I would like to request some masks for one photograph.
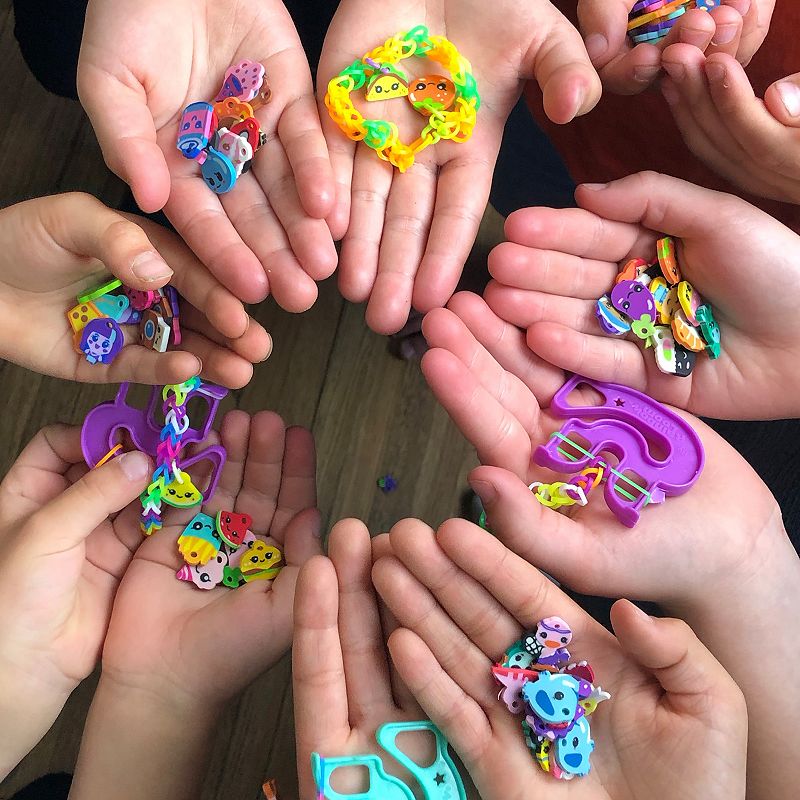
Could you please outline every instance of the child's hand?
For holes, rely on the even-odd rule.
[[[484,800],[568,794],[579,798],[655,800],[678,797],[745,798],[747,711],[740,689],[682,621],[651,618],[627,601],[619,601],[611,611],[616,638],[583,611],[537,569],[506,549],[496,537],[463,520],[449,520],[435,532],[415,519],[397,523],[389,534],[394,557],[378,559],[373,570],[374,584],[401,627],[388,640],[394,666],[433,722],[439,726],[463,761]],[[587,659],[593,666],[599,685],[613,696],[589,718],[595,747],[590,774],[564,786],[541,770],[525,743],[520,717],[512,716],[500,700],[489,669],[512,643],[551,614],[567,619],[574,633],[570,649],[573,660]]]
[[[37,372],[80,381],[104,382],[129,381],[154,384],[178,383],[200,373],[207,379],[238,389],[252,377],[252,364],[268,357],[272,342],[263,327],[249,317],[241,302],[221,286],[175,235],[148,220],[118,214],[87,194],[63,194],[23,202],[0,211],[0,355]],[[138,344],[138,326],[123,326],[128,343],[111,365],[91,364],[74,349],[73,333],[66,316],[81,292],[107,281],[109,271],[130,287],[145,290],[171,283],[186,301],[181,304],[181,323],[184,334],[181,349],[159,354]]]
[[[766,90],[763,100],[756,96],[743,66],[725,53],[707,57],[693,46],[677,45],[664,51],[664,69],[670,77],[662,82],[661,89],[684,139],[691,151],[715,171],[752,194],[791,203],[800,203],[800,73],[788,76],[775,82]],[[796,14],[794,25],[800,23],[798,8],[786,12]],[[791,25],[790,19],[781,23]]]
[[[509,241],[498,246],[489,257],[489,270],[495,279],[484,292],[487,302],[498,316],[527,330],[527,345],[546,361],[586,377],[625,384],[695,414],[721,418],[766,419],[800,415],[800,379],[795,365],[800,354],[800,257],[800,237],[763,212],[737,198],[654,173],[638,173],[602,187],[581,186],[575,194],[581,209],[523,209],[509,216],[505,227]],[[656,238],[665,233],[682,238],[678,259],[683,275],[712,306],[722,333],[722,355],[715,361],[700,353],[691,377],[681,378],[659,372],[652,351],[634,342],[604,335],[595,317],[596,299],[611,289],[620,262],[635,256],[654,259]],[[765,274],[760,265],[768,265],[769,279],[760,277]]]
[[[221,439],[228,455],[214,498],[202,509],[211,515],[224,508],[252,515],[254,534],[282,548],[285,565],[274,581],[254,581],[234,590],[221,586],[205,591],[176,579],[176,570],[184,563],[176,547],[177,538],[198,508],[182,510],[166,516],[164,528],[142,542],[135,512],[128,520],[128,535],[140,544],[120,586],[103,651],[103,671],[82,746],[73,792],[75,797],[166,798],[170,799],[199,796],[213,734],[224,706],[281,657],[291,645],[294,590],[301,564],[321,551],[319,513],[316,509],[315,446],[308,430],[287,428],[275,413],[261,412],[252,417],[239,410],[227,413],[221,427]]]
[[[330,223],[335,237],[344,236],[339,284],[343,295],[354,303],[369,300],[366,315],[368,325],[378,333],[397,333],[406,322],[411,306],[423,311],[445,304],[456,286],[485,209],[504,124],[526,80],[535,79],[543,89],[545,113],[556,123],[565,123],[591,109],[600,97],[600,84],[577,31],[546,0],[524,3],[512,0],[487,3],[482,0],[432,0],[414,5],[377,3],[366,0],[342,0],[327,34],[320,62],[318,92],[323,97],[329,80],[348,65],[399,32],[426,23],[432,34],[445,35],[472,64],[482,102],[473,137],[466,143],[441,142],[421,152],[408,172],[401,175],[362,144],[348,140],[322,108],[323,123],[340,192]],[[424,119],[403,99],[391,103],[371,102],[369,116],[397,121],[404,136],[413,141],[424,126]],[[431,61],[424,67],[432,74],[442,70]]]
[[[300,800],[314,800],[318,797],[311,771],[310,753],[317,752],[325,758],[381,752],[375,741],[375,730],[385,722],[421,719],[423,715],[408,690],[389,667],[384,639],[395,626],[377,600],[371,582],[372,554],[369,533],[360,521],[344,519],[334,527],[329,540],[330,559],[314,558],[301,570],[295,601],[295,626],[293,646],[293,679]],[[357,786],[342,787],[338,791],[353,791]]]
[[[800,662],[800,640],[779,633],[770,641],[771,658],[765,670],[752,670],[752,657],[742,645],[742,631],[758,630],[767,617],[776,631],[792,630],[800,600],[800,562],[784,530],[776,501],[752,469],[726,442],[697,419],[689,418],[704,444],[706,459],[704,471],[688,493],[646,508],[634,530],[624,527],[607,509],[601,494],[592,494],[586,507],[573,507],[569,517],[541,505],[527,487],[532,480],[554,481],[554,474],[531,466],[531,452],[564,423],[547,412],[548,403],[565,379],[563,372],[543,362],[527,348],[524,332],[498,318],[478,296],[460,293],[451,300],[450,310],[437,310],[427,315],[422,328],[432,348],[422,359],[423,372],[437,397],[477,451],[484,466],[472,472],[469,481],[484,503],[492,530],[512,550],[577,591],[610,597],[631,596],[658,602],[670,613],[686,620],[736,680],[747,696],[750,719],[748,786],[756,796],[787,796],[796,781],[789,758],[780,767],[770,763],[766,742],[774,735],[791,739],[791,720],[800,710],[800,687],[783,682],[784,664]],[[794,709],[775,722],[774,705]]]
[[[332,209],[335,194],[329,158],[320,127],[308,63],[291,17],[280,0],[245,3],[229,0],[92,0],[88,7],[78,71],[79,94],[93,124],[109,167],[131,186],[139,206],[149,213],[163,207],[178,232],[224,285],[246,302],[259,302],[271,293],[282,307],[295,312],[309,308],[318,296],[315,281],[330,276],[338,259],[324,218]],[[251,173],[241,176],[232,192],[220,198],[202,180],[197,162],[185,159],[175,147],[182,110],[192,102],[212,100],[220,89],[226,69],[244,59],[263,63],[272,89],[272,101],[255,113],[269,139],[254,158]]]
[[[616,3],[605,0],[577,0],[577,13],[587,50],[603,81],[604,89],[620,94],[636,94],[648,88],[662,72],[662,53],[673,44],[682,43],[709,54],[720,53],[727,54],[746,64],[760,47],[768,31],[775,0],[725,0],[724,4],[708,12],[697,9],[689,10],[680,18],[666,37],[656,43],[643,43],[633,46],[627,34],[628,16],[635,0],[620,0]]]
[[[93,670],[101,648],[118,583],[129,562],[137,541],[130,525],[125,524],[130,508],[117,517],[113,516],[136,498],[147,485],[153,466],[145,454],[132,452],[88,473],[81,454],[80,429],[63,426],[51,426],[40,431],[20,455],[0,485],[0,719],[0,779],[6,775],[51,726],[72,690]]]

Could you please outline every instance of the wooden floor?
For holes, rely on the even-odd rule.
[[[413,515],[434,524],[457,513],[467,471],[474,465],[474,456],[427,389],[417,364],[401,362],[388,355],[386,340],[369,332],[363,322],[363,308],[347,304],[337,294],[334,280],[325,283],[315,308],[301,317],[287,314],[268,301],[253,312],[274,336],[275,350],[269,361],[258,367],[252,384],[230,397],[228,406],[253,411],[266,408],[280,412],[288,423],[310,427],[318,446],[320,506],[328,525],[348,515],[365,519],[373,532],[386,530],[399,518]],[[10,0],[0,0],[0,107],[4,112],[0,130],[0,201],[3,206],[25,198],[75,189],[90,191],[112,206],[123,199],[126,187],[106,170],[90,126],[78,104],[48,95],[29,74],[15,44]],[[264,777],[277,777],[284,798],[297,797],[288,655],[234,704],[220,726],[219,743],[201,799],[258,798]],[[0,361],[4,413],[0,419],[0,467],[3,475],[24,445],[42,425],[58,421],[79,424],[89,408],[113,395],[114,387],[71,384],[37,375]],[[7,797],[39,775],[55,771],[72,771],[85,715],[95,684],[89,679],[75,693],[50,733],[0,788],[0,797]],[[500,220],[490,211],[473,258],[485,260],[486,251],[499,236]],[[376,479],[389,471],[396,477],[400,488],[385,496],[376,487]]]

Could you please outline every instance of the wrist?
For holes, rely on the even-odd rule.
[[[185,694],[168,695],[158,690],[127,685],[116,678],[102,674],[87,720],[70,797],[74,800],[110,796],[122,800],[146,797],[150,800],[179,800],[199,797],[213,740],[213,733],[222,708],[216,703],[203,704]]]

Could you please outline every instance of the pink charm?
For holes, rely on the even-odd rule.
[[[248,101],[256,97],[263,83],[265,75],[265,69],[261,63],[244,60],[238,64],[232,66],[227,70],[221,90],[215,98],[216,103],[228,97],[234,97],[244,101]]]
[[[583,661],[576,663],[571,663],[561,671],[573,677],[581,683],[586,683],[593,684],[595,679],[594,671],[589,663],[585,661]]]
[[[160,299],[161,294],[159,290],[151,290],[141,291],[125,287],[124,291],[130,300],[131,307],[135,310],[142,311],[148,309]]]
[[[252,531],[248,530],[245,535],[240,546],[229,555],[229,565],[233,568],[240,567],[241,560],[255,542],[256,538]],[[226,546],[225,546],[228,551],[227,544]]]
[[[224,551],[220,550],[217,555],[204,565],[193,565],[185,564],[176,574],[177,579],[183,581],[191,582],[199,588],[206,590],[211,589],[222,583],[224,568],[228,562],[228,558]]]
[[[527,683],[538,679],[539,673],[532,670],[510,668],[494,665],[491,672],[499,684],[503,687],[498,695],[498,699],[502,700],[512,714],[521,714],[524,709],[524,702],[522,696],[522,687]]]

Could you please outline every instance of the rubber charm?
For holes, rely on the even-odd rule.
[[[227,545],[235,550],[243,544],[247,533],[251,526],[253,521],[251,516],[246,514],[241,514],[222,510],[217,514],[216,521],[216,527],[220,536]]]
[[[273,569],[279,566],[282,561],[282,555],[279,549],[262,541],[255,541],[242,558],[239,564],[242,573],[246,580],[248,573],[257,572]]]
[[[218,122],[217,116],[212,105],[206,102],[196,102],[187,106],[183,113],[179,127],[179,133],[177,141],[177,148],[186,159],[196,160],[208,145],[211,138],[217,130]]]
[[[578,776],[584,776],[588,774],[590,769],[590,758],[595,746],[591,736],[589,721],[584,717],[577,721],[571,731],[564,737],[555,738],[555,758],[560,768],[566,773]]]
[[[201,167],[202,176],[207,185],[217,194],[223,194],[229,192],[235,185],[237,178],[236,169],[231,161],[221,153],[210,146],[206,151],[206,158]]]
[[[116,278],[107,281],[103,284],[85,292],[78,296],[77,300],[79,304],[90,302],[119,288],[122,286],[122,281]]]
[[[670,237],[665,237],[657,241],[657,253],[658,261],[665,279],[670,285],[674,285],[680,282],[681,276],[676,257],[674,240]]]
[[[612,306],[633,320],[637,320],[644,315],[648,315],[651,320],[655,318],[655,302],[649,289],[636,281],[624,280],[614,286],[610,296]]]
[[[369,82],[366,94],[366,100],[372,102],[407,97],[409,93],[407,79],[398,73],[390,71],[386,72],[381,71],[375,74]]]
[[[697,326],[696,311],[703,303],[700,296],[688,281],[683,280],[677,285],[678,295],[678,300],[688,322],[692,325]]]
[[[80,332],[90,321],[103,318],[103,314],[99,310],[92,301],[91,302],[81,303],[67,312],[67,318],[74,333]]]
[[[414,108],[425,116],[429,116],[433,113],[450,110],[455,103],[457,95],[455,84],[449,78],[439,75],[428,75],[412,80],[407,94],[408,100]]]
[[[130,307],[130,300],[124,293],[119,295],[105,295],[100,297],[93,301],[96,308],[102,315],[113,319],[121,323],[130,316],[127,313]]]
[[[681,308],[679,299],[677,285],[670,288],[668,293],[662,304],[660,312],[660,321],[662,324],[669,325],[674,317],[676,312]]]
[[[625,264],[621,269],[615,279],[615,285],[623,280],[635,280],[648,266],[647,262],[642,259],[636,258],[628,261]]]
[[[124,336],[121,329],[115,320],[106,317],[90,320],[80,332],[74,335],[79,339],[77,348],[85,357],[90,364],[102,364],[106,365],[112,363],[124,346]]]
[[[711,359],[717,359],[721,353],[721,336],[719,327],[714,317],[711,307],[707,305],[701,305],[696,312],[696,318],[699,324],[701,334],[706,346],[706,351]]]
[[[705,348],[705,344],[698,330],[687,319],[685,314],[681,308],[675,312],[672,321],[672,328],[675,339],[677,343],[694,352],[702,352]]]
[[[195,515],[185,528],[178,540],[178,550],[186,562],[191,565],[204,565],[219,553],[221,545],[221,539],[216,527],[215,519],[202,512]]]
[[[265,69],[262,64],[248,60],[244,60],[239,63],[230,67],[226,72],[222,88],[215,98],[215,103],[230,97],[244,101],[249,101],[257,96],[265,79]]]
[[[224,582],[225,571],[227,567],[227,558],[223,552],[219,551],[207,562],[203,565],[192,565],[186,562],[176,574],[178,580],[190,582],[199,588],[205,590],[212,589]]]

